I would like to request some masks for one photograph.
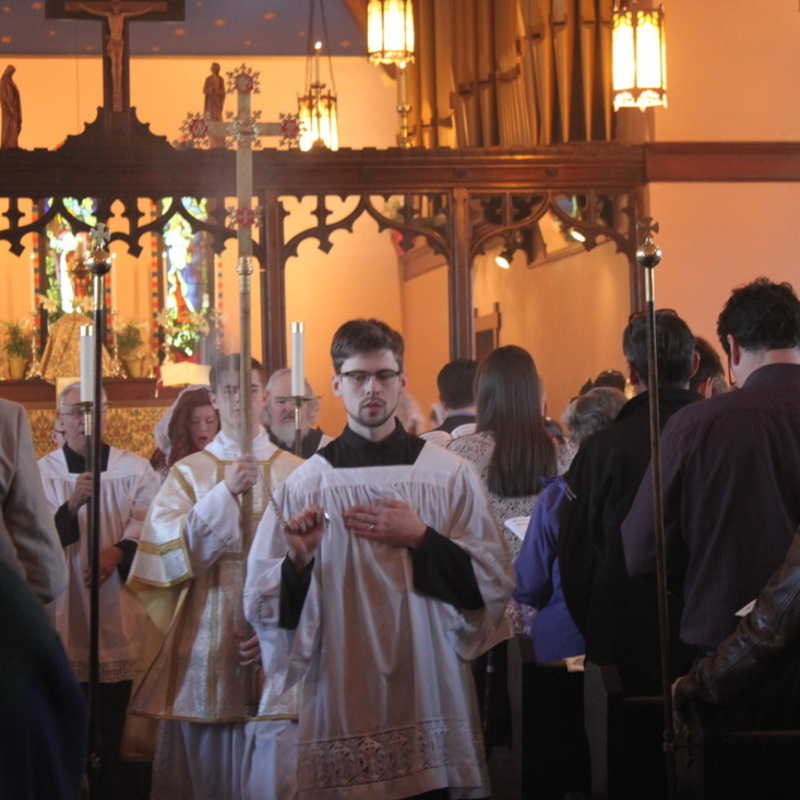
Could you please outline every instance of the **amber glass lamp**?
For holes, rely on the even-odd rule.
[[[649,107],[667,107],[667,91],[664,22],[663,7],[653,8],[647,3],[630,0],[630,2],[622,2],[612,11],[612,88],[614,108],[637,107],[643,111]]]

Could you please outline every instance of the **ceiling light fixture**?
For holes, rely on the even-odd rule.
[[[299,144],[300,149],[306,151],[321,148],[337,150],[339,145],[338,137],[337,98],[323,0],[319,0],[319,11],[323,39],[318,39],[315,35],[315,19],[317,0],[310,0],[309,17],[307,36],[309,47],[306,64],[305,94],[298,96],[298,115],[302,128]],[[321,66],[320,61],[323,48],[327,51],[330,88],[321,79]]]
[[[667,107],[666,58],[664,27],[664,12],[662,7],[652,8],[648,0],[621,0],[612,12],[612,92],[615,111],[625,107],[636,107],[643,111],[649,107]]]

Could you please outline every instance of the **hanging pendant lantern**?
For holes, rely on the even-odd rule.
[[[395,64],[402,69],[409,63],[414,61],[414,53],[415,41],[413,11],[413,0],[369,0],[367,8],[367,48],[370,61],[376,64]]]
[[[612,85],[614,110],[626,107],[637,107],[643,111],[649,107],[667,107],[666,62],[663,7],[647,8],[635,0],[621,3],[612,13]]]
[[[315,47],[317,63],[316,74],[316,79],[308,84],[305,94],[298,97],[298,114],[302,129],[299,142],[299,148],[305,152],[314,148],[325,148],[338,151],[337,96],[330,90],[326,90],[326,85],[320,81],[318,61],[322,43],[317,41]]]
[[[328,89],[326,84],[321,79],[320,57],[323,46],[323,41],[316,41],[306,63],[306,81],[304,93],[298,97],[298,116],[302,131],[299,140],[299,148],[304,151],[321,148],[338,151],[337,99],[332,65],[328,59],[330,80],[332,88]],[[311,11],[309,25],[309,34],[313,34],[314,6],[316,0],[311,0]],[[327,32],[324,17],[324,8],[320,1],[320,12],[323,30]]]

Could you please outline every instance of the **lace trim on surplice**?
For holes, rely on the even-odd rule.
[[[374,734],[300,744],[298,758],[298,787],[303,790],[343,787],[387,782],[432,769],[448,766],[468,766],[472,769],[479,769],[484,760],[482,736],[466,720],[434,720]]]

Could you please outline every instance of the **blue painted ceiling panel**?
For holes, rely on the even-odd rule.
[[[306,55],[308,47],[309,0],[186,0],[186,20],[182,22],[133,21],[130,25],[130,42],[132,55],[241,55],[246,54],[284,56]],[[102,26],[100,22],[45,19],[44,0],[0,0],[0,54],[23,54],[27,55],[100,54],[102,45]],[[365,38],[343,0],[324,0],[330,50],[333,55],[365,55]],[[314,39],[322,38],[319,17],[317,12]]]

